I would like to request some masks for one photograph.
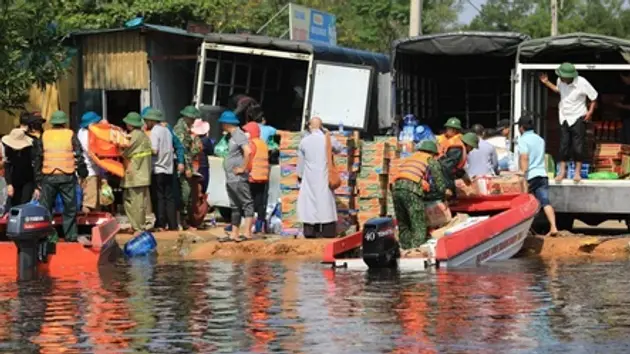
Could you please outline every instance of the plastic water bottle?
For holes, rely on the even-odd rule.
[[[338,126],[338,131],[340,135],[344,135],[344,126],[342,122],[340,122]]]

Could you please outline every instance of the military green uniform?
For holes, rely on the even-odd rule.
[[[424,192],[419,184],[405,179],[400,179],[394,183],[392,190],[393,200],[396,218],[398,223],[399,237],[400,246],[404,249],[410,249],[415,248],[423,244],[426,240],[427,229],[426,224],[426,219],[423,196]]]
[[[423,190],[421,184],[409,180],[403,179],[397,180],[392,187],[392,194],[395,212],[398,224],[399,234],[399,241],[403,249],[410,249],[418,247],[427,241],[427,229],[425,209],[424,201],[440,201],[444,199],[444,195],[446,188],[446,182],[443,174],[441,165],[435,159],[430,158],[427,165],[427,177],[430,187],[428,193]],[[437,153],[437,147],[434,142],[425,141],[419,145],[419,150],[435,154]]]
[[[192,161],[196,158],[200,151],[199,144],[195,144],[195,142],[190,131],[189,125],[185,123],[187,119],[194,119],[201,116],[199,110],[191,106],[187,106],[180,113],[182,116],[173,128],[175,135],[182,143],[184,150],[185,170],[190,173],[194,172],[192,166]],[[180,210],[180,214],[182,225],[186,226],[187,215],[190,211],[191,205],[191,189],[188,178],[184,174],[179,176],[181,201]]]
[[[465,153],[461,147],[452,147],[446,151],[439,161],[442,166],[447,183],[447,188],[451,190],[454,195],[456,191],[455,180],[462,178],[467,175],[467,174],[464,168],[458,168],[458,165],[462,159]],[[474,149],[478,148],[478,136],[474,133],[469,132],[463,135],[461,139],[462,143]]]
[[[148,205],[147,201],[149,197],[149,187],[151,183],[152,162],[151,158],[152,154],[151,142],[149,138],[141,129],[143,123],[139,114],[132,112],[127,115],[122,121],[136,128],[130,132],[130,145],[123,150],[123,157],[125,160],[125,173],[121,185],[123,189],[123,200],[125,212],[133,230],[138,231],[144,230]]]
[[[40,192],[40,201],[42,205],[49,210],[52,210],[58,193],[63,201],[63,231],[66,241],[76,241],[78,236],[78,231],[76,222],[77,206],[76,188],[78,181],[75,173],[59,173],[59,169],[45,175],[42,170],[44,161],[43,159],[44,151],[43,140],[39,139],[33,140],[34,152],[34,170],[36,183]],[[72,147],[76,172],[82,178],[87,177],[88,173],[83,156],[83,152],[80,143],[74,133],[72,136]],[[68,124],[69,120],[67,116],[64,112],[60,111],[53,113],[50,122],[53,125],[63,125]],[[53,131],[58,128],[52,128]]]

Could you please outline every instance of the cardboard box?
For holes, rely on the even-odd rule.
[[[444,236],[449,229],[459,224],[466,222],[466,221],[470,217],[466,214],[458,213],[445,225],[437,229],[431,231],[430,233],[432,238],[438,239]]]
[[[291,154],[283,154],[281,151],[279,158],[279,163],[281,166],[284,165],[297,165],[298,161],[298,158],[296,153],[295,156],[291,156]]]
[[[511,194],[528,193],[528,185],[525,177],[514,175],[508,175],[504,176],[502,175],[495,177],[480,177],[473,185],[476,189],[478,195],[488,195]]]

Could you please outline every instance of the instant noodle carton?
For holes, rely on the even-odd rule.
[[[383,170],[381,168],[377,168],[370,166],[361,166],[361,170],[357,173],[356,177],[357,181],[361,181],[363,183],[379,183],[380,181],[380,174],[379,172]]]
[[[364,198],[384,198],[385,194],[383,189],[380,183],[376,183],[368,181],[357,180],[357,185],[358,193],[359,197]]]
[[[281,166],[284,165],[297,165],[298,162],[297,151],[280,151],[279,156],[279,163]]]

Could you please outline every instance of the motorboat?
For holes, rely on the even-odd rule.
[[[471,221],[464,225],[455,225],[440,237],[430,239],[423,247],[423,256],[401,257],[401,252],[397,241],[395,221],[390,218],[379,218],[368,220],[360,232],[333,241],[325,247],[323,263],[336,267],[359,269],[394,267],[402,269],[420,270],[435,267],[455,268],[460,267],[475,266],[488,262],[510,259],[520,251],[534,219],[540,207],[534,196],[529,194],[504,194],[462,198],[450,206],[451,211],[471,215]]]
[[[90,272],[98,270],[99,266],[114,263],[121,253],[121,249],[116,240],[116,235],[120,229],[118,222],[111,214],[102,212],[78,214],[77,223],[80,228],[89,228],[91,238],[91,246],[85,246],[76,242],[66,242],[60,238],[44,259],[39,261],[38,270],[52,276],[66,273],[68,269],[72,269]],[[3,275],[12,274],[18,275],[18,249],[15,243],[7,239],[5,235],[9,221],[9,212],[0,219],[0,233],[5,241],[0,241],[0,266]],[[51,222],[53,226],[62,226],[62,215],[55,215]]]

